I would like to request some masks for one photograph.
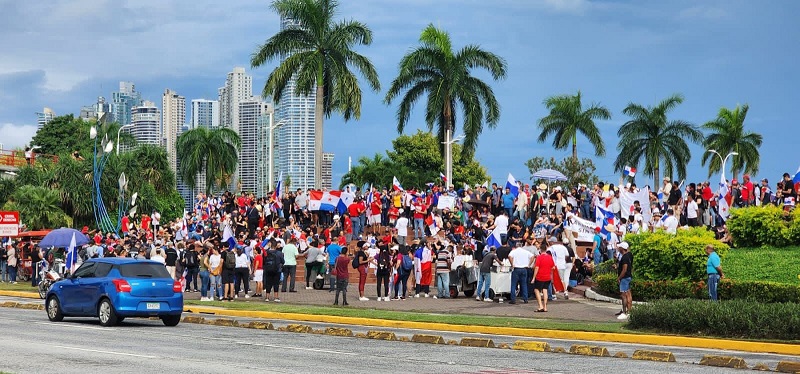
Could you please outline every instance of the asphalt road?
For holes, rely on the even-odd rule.
[[[719,373],[742,371],[705,367],[683,363],[664,363],[547,353],[382,341],[190,324],[181,324],[176,327],[164,327],[161,322],[144,319],[128,319],[122,326],[103,329],[94,319],[70,319],[60,323],[49,323],[44,312],[6,308],[0,308],[0,330],[3,338],[0,342],[0,371],[15,373],[57,372],[62,373],[149,373],[153,372],[196,373],[263,372],[286,373],[531,373]]]

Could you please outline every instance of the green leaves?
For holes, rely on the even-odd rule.
[[[63,212],[60,206],[60,198],[57,190],[53,190],[47,187],[27,185],[23,185],[17,189],[12,195],[10,200],[4,204],[3,209],[6,210],[19,211],[20,215],[20,219],[29,229],[34,230],[49,228],[56,228],[64,226],[71,226],[73,220]]]
[[[705,278],[707,256],[704,248],[711,243],[723,259],[728,250],[728,246],[716,240],[711,232],[703,228],[694,228],[689,230],[679,230],[675,236],[660,230],[653,233],[645,233],[634,235],[627,235],[626,239],[634,256],[634,278],[644,280],[674,280],[678,279],[699,280]]]
[[[741,247],[754,247],[765,246],[784,247],[788,245],[800,245],[800,211],[796,209],[792,213],[784,212],[782,208],[772,205],[732,209],[731,216],[726,223],[736,246]]]
[[[197,176],[205,171],[205,178],[206,194],[224,185],[228,180],[235,170],[238,163],[238,156],[241,145],[241,140],[236,132],[228,128],[217,128],[211,129],[200,127],[186,132],[180,135],[177,141],[177,152],[180,163],[178,172],[185,184],[191,188],[197,187]]]
[[[537,156],[530,159],[525,163],[531,175],[540,170],[545,169],[553,169],[559,171],[568,178],[566,182],[560,182],[555,184],[570,187],[576,186],[581,183],[591,186],[600,180],[595,174],[596,167],[590,158],[583,158],[576,160],[571,157],[567,157],[560,161],[556,161],[553,157],[546,159],[543,157]],[[536,186],[540,183],[546,183],[546,181],[538,180],[532,181]]]
[[[734,177],[741,171],[748,173],[756,173],[759,169],[760,158],[759,151],[763,139],[761,135],[744,129],[744,124],[749,108],[748,104],[744,104],[733,109],[721,108],[717,118],[703,125],[703,128],[710,131],[703,143],[705,148],[715,150],[722,155],[726,155],[732,152],[738,152],[737,156],[732,156],[730,162]],[[720,171],[722,159],[711,153],[704,153],[702,160],[703,166],[709,161],[709,175]]]
[[[586,137],[595,149],[595,155],[600,156],[605,156],[605,146],[594,120],[609,120],[612,116],[606,107],[595,104],[584,110],[581,101],[581,95],[580,91],[575,95],[551,96],[544,101],[545,106],[550,111],[548,115],[540,120],[538,126],[540,131],[538,142],[544,142],[548,137],[553,136],[553,148],[560,150],[565,149],[571,144],[573,148],[573,158],[577,159],[577,137],[579,133]]]

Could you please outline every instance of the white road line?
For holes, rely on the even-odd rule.
[[[326,353],[346,355],[350,355],[354,356],[358,353],[341,351],[327,350],[321,349],[300,347],[294,346],[287,346],[267,344],[246,342],[235,342],[235,344],[244,345],[264,347],[285,349],[298,350],[312,352]]]
[[[90,329],[107,332],[112,332],[116,331],[112,328],[108,328],[95,326],[88,326],[84,324],[74,324],[67,322],[66,323],[62,322],[58,323],[52,322],[34,322],[34,324],[38,324],[45,325],[60,327],[71,328],[82,329],[80,330],[86,329]]]
[[[114,355],[135,357],[142,358],[148,358],[153,359],[160,358],[157,356],[143,355],[130,353],[109,351],[90,349],[75,347],[64,346],[52,345],[51,347],[63,349],[82,351],[87,352],[107,354]]]

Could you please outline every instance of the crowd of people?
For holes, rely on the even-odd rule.
[[[91,242],[79,250],[76,267],[87,258],[117,256],[162,261],[172,276],[185,282],[185,292],[199,292],[202,301],[258,297],[268,302],[280,302],[280,293],[295,292],[298,259],[304,263],[306,290],[316,282],[335,292],[335,303],[348,304],[346,295],[351,272],[357,272],[359,300],[366,301],[365,284],[369,271],[376,277],[377,301],[401,300],[410,297],[449,298],[450,272],[460,267],[478,267],[477,300],[489,301],[490,273],[497,269],[507,269],[511,277],[510,304],[516,304],[518,296],[527,304],[530,289],[537,299],[538,311],[547,312],[547,301],[560,297],[569,298],[568,288],[590,278],[596,265],[610,259],[616,260],[622,296],[627,292],[633,262],[625,238],[626,234],[662,228],[671,233],[683,226],[705,226],[719,230],[721,240],[728,240],[724,227],[725,213],[719,209],[722,202],[707,182],[686,185],[664,178],[663,185],[647,194],[648,201],[635,201],[629,212],[622,210],[620,192],[640,192],[635,184],[616,186],[600,182],[590,187],[583,184],[567,189],[521,184],[515,186],[481,185],[459,189],[432,185],[419,189],[354,189],[352,203],[332,210],[312,210],[311,191],[301,190],[260,198],[248,193],[212,195],[199,194],[187,214],[165,223],[158,211],[123,218],[120,234],[83,230]],[[794,205],[795,187],[788,173],[773,193],[765,179],[757,186],[746,174],[741,184],[732,179],[725,203],[733,207],[764,204]],[[29,256],[36,270],[43,259],[49,264],[65,260],[64,248],[37,248],[34,243],[6,241],[0,260],[3,281],[14,282],[19,256]],[[578,244],[575,221],[605,222],[596,212],[611,212],[614,224],[596,224],[590,243]],[[649,204],[650,218],[644,217],[644,204]],[[32,284],[36,285],[38,271],[33,272]],[[631,306],[629,296],[623,312]]]

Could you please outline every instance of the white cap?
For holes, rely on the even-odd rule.
[[[617,246],[626,250],[630,249],[629,248],[629,244],[626,242],[620,242]]]

